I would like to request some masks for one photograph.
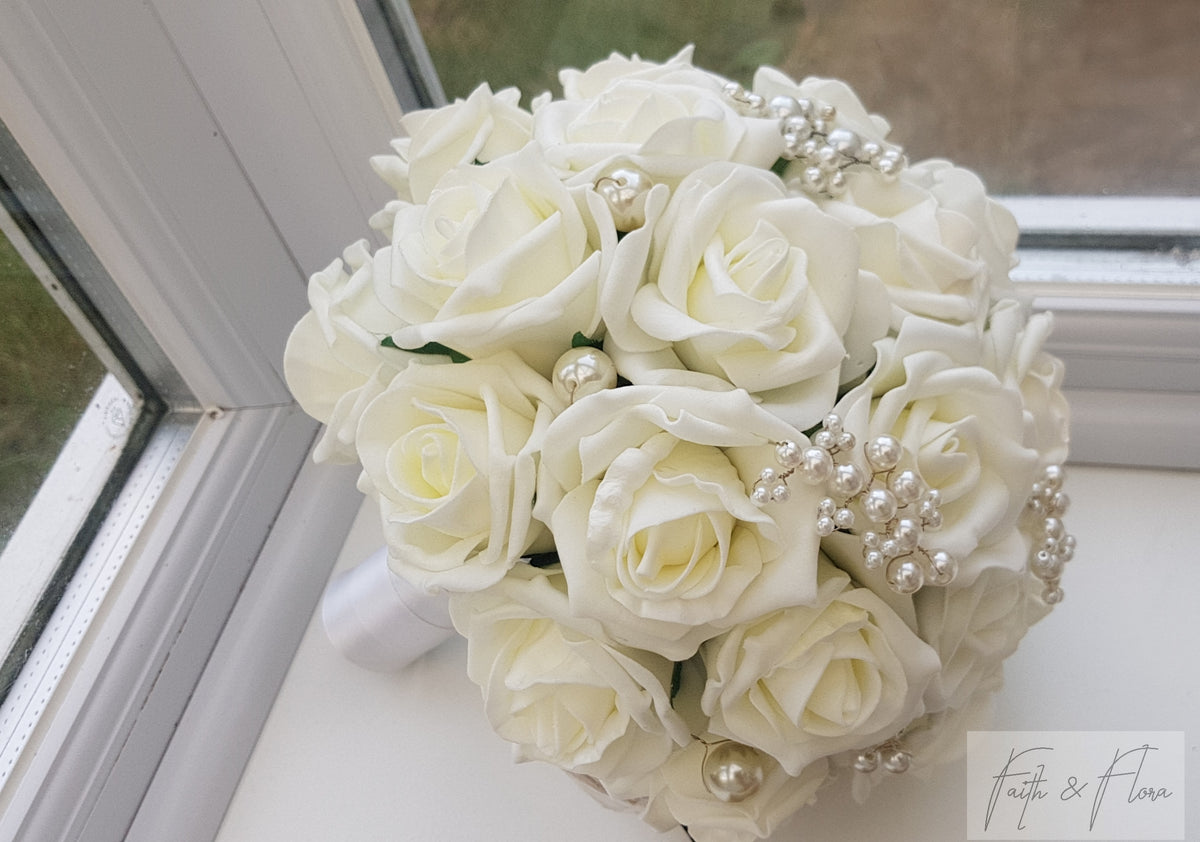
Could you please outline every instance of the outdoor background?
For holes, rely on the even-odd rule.
[[[746,84],[759,64],[772,64],[795,78],[811,75],[839,78],[851,83],[869,109],[890,120],[893,140],[904,146],[912,159],[944,156],[981,173],[992,192],[1004,194],[1086,194],[1195,195],[1200,187],[1200,5],[1196,0],[731,0],[699,3],[692,0],[512,0],[484,5],[475,0],[412,0],[412,6],[449,97],[464,96],[485,79],[495,89],[516,84],[528,99],[544,90],[559,92],[555,71],[562,66],[585,67],[615,50],[661,61],[694,42],[696,64]]]

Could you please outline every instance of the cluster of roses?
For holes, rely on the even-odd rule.
[[[296,326],[286,353],[288,381],[304,409],[327,425],[317,458],[362,463],[361,488],[379,502],[393,570],[422,587],[450,591],[453,620],[468,642],[468,674],[482,689],[490,723],[525,758],[554,762],[661,828],[683,823],[699,841],[763,837],[811,798],[826,778],[879,745],[901,745],[917,771],[937,761],[956,729],[999,682],[1001,662],[1047,608],[1027,565],[1041,527],[1024,512],[1035,479],[1067,455],[1060,363],[1042,350],[1050,320],[1028,314],[1010,291],[1016,225],[972,174],[941,160],[910,164],[896,174],[856,163],[840,170],[838,195],[805,189],[779,116],[758,104],[782,97],[821,108],[822,119],[885,149],[887,128],[842,83],[758,71],[749,97],[692,64],[688,50],[662,65],[615,55],[585,71],[562,71],[563,98],[542,96],[524,111],[515,90],[480,89],[449,106],[407,115],[394,154],[373,162],[398,195],[371,223],[391,237],[376,251],[361,241],[310,281],[310,310]],[[941,493],[937,545],[958,560],[954,582],[899,594],[865,564],[861,525],[821,536],[815,526],[825,489],[792,480],[787,498],[763,504],[751,492],[782,441],[805,446],[831,411],[860,444],[886,433],[902,446],[901,464]],[[616,387],[564,392],[560,359],[581,337],[601,348],[620,378]],[[740,751],[726,769],[708,769],[718,747]]]

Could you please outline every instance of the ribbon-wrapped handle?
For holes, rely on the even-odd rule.
[[[384,546],[357,566],[336,576],[329,584],[323,597],[322,616],[327,635],[337,650],[349,660],[365,668],[383,672],[400,670],[453,635],[455,631],[449,617],[447,592],[432,594],[420,590],[391,570],[388,564],[387,551]]]

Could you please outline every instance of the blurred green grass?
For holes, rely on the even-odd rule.
[[[103,367],[8,240],[0,233],[0,330],[0,550],[4,546],[105,373]]]
[[[758,66],[783,62],[789,33],[805,19],[801,0],[744,0],[737,2],[696,3],[692,0],[662,0],[650,4],[641,0],[570,0],[550,5],[541,0],[509,0],[501,14],[481,14],[472,0],[410,0],[448,98],[463,97],[485,80],[496,90],[513,85],[521,89],[525,102],[547,89],[558,94],[557,71],[563,67],[584,68],[615,51],[657,61],[665,60],[689,43],[697,44],[696,60],[698,65],[745,83]]]

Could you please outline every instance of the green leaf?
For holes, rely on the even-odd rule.
[[[784,176],[785,171],[791,162],[787,159],[780,157],[769,169],[782,179]]]
[[[530,565],[536,568],[545,568],[559,564],[560,560],[556,551],[533,554],[527,557]]]
[[[581,332],[576,332],[572,339],[571,348],[589,347],[598,349],[602,349],[603,340],[590,338],[586,336]]]
[[[677,660],[673,665],[669,695],[669,698],[672,703],[679,692],[681,687],[683,662]]]
[[[380,343],[382,347],[390,348],[416,354],[446,356],[454,363],[462,363],[470,361],[469,357],[438,342],[429,342],[418,348],[410,349],[400,348],[390,336],[385,336]]]

